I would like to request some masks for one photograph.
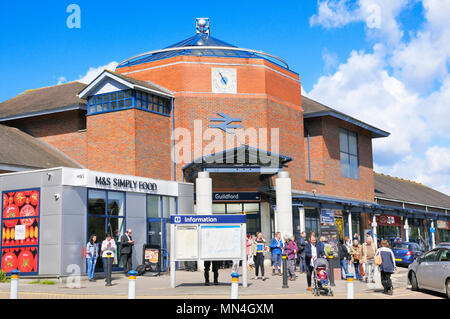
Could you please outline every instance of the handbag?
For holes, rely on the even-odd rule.
[[[360,272],[361,276],[365,277],[363,276],[365,276],[364,268],[362,264],[360,264]]]
[[[382,263],[382,259],[381,254],[378,254],[374,259],[374,263],[376,266],[380,266]]]

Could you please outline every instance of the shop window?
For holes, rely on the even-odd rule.
[[[162,197],[163,205],[163,218],[170,218],[171,215],[175,215],[176,214],[176,210],[175,203],[176,202],[174,197],[168,197],[164,196]]]
[[[313,230],[316,234],[316,238],[319,234],[319,214],[317,209],[305,209],[305,230],[307,234],[308,238]]]
[[[227,214],[241,214],[243,213],[243,209],[242,204],[238,203],[240,204],[227,204]]]
[[[359,165],[358,160],[357,133],[347,130],[341,128],[339,134],[340,148],[341,170],[341,176],[354,179],[359,179]]]
[[[259,203],[244,203],[244,210],[247,215],[250,214],[258,214],[259,212]]]
[[[87,242],[91,235],[95,234],[97,237],[97,243],[99,246],[99,253],[100,251],[101,243],[106,238],[106,234],[110,234],[116,243],[117,249],[116,247],[115,256],[113,262],[113,269],[120,269],[120,237],[125,231],[126,224],[125,199],[125,193],[119,192],[96,190],[88,190],[88,209]],[[96,271],[99,272],[103,271],[102,259],[99,258],[96,265]]]
[[[216,214],[225,214],[226,212],[225,204],[213,204],[213,213]]]
[[[147,195],[147,218],[157,218],[161,217],[161,206],[159,201],[160,197],[159,196],[151,195]]]

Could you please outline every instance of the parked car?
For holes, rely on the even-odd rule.
[[[437,248],[442,247],[450,246],[450,242],[442,242],[438,244],[437,247]]]
[[[407,265],[411,264],[414,260],[416,258],[421,256],[425,251],[425,250],[420,247],[417,243],[411,242],[400,242],[394,244],[393,249],[392,248],[395,258],[396,264],[403,265]]]
[[[410,284],[413,291],[417,291],[420,289],[427,289],[446,294],[450,300],[450,245],[448,246],[436,248],[424,254],[416,259],[408,268],[408,283]]]

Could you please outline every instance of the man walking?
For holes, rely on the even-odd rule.
[[[305,249],[307,242],[306,237],[306,233],[307,232],[303,231],[300,238],[299,245],[300,264],[300,271],[301,273],[305,273],[306,272],[305,253]]]
[[[366,236],[366,241],[362,246],[362,254],[361,261],[363,264],[365,274],[364,275],[364,279],[366,283],[370,282],[371,283],[375,283],[374,278],[374,259],[376,251],[376,250],[373,243],[372,242],[372,237],[368,236],[367,238]]]
[[[209,277],[209,273],[212,263],[212,268],[214,279],[214,285],[219,285],[218,279],[219,273],[218,273],[220,261],[204,261],[204,270],[205,286],[209,286],[210,284]]]
[[[134,242],[131,235],[132,233],[132,229],[127,229],[124,235],[121,236],[120,245],[121,243],[121,249],[120,249],[122,261],[123,261],[123,265],[126,277],[127,275],[128,277],[128,273],[132,268],[132,247],[134,246]]]

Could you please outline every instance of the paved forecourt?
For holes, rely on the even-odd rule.
[[[230,299],[231,287],[231,269],[220,269],[219,274],[220,286],[203,286],[203,272],[189,272],[181,271],[177,274],[178,278],[176,289],[170,288],[170,277],[166,275],[155,277],[137,277],[136,288],[136,298],[161,299],[175,298],[186,299]],[[27,279],[20,279],[19,290],[19,298],[26,299],[83,299],[98,298],[102,299],[111,298],[125,299],[128,295],[128,279],[121,274],[114,274],[112,287],[105,287],[104,279],[99,279],[95,282],[89,282],[82,279],[80,288],[70,288],[64,283],[56,281],[56,285],[28,284],[35,280]],[[282,276],[271,276],[265,281],[252,279],[253,271],[249,271],[249,284],[247,288],[239,287],[239,299],[251,298],[266,299],[274,298],[297,299],[345,299],[347,295],[347,281],[337,280],[335,287],[331,287],[334,293],[334,297],[328,297],[324,296],[316,297],[310,292],[306,290],[306,275],[298,273],[299,277],[296,281],[288,281],[289,288],[282,288]],[[395,289],[394,296],[383,295],[376,285],[363,283],[358,281],[354,281],[355,299],[390,299],[394,298],[411,299],[427,299],[444,298],[444,295],[426,292],[414,292],[406,287],[406,268],[401,268],[392,278]],[[0,283],[0,298],[9,298],[10,283]]]

